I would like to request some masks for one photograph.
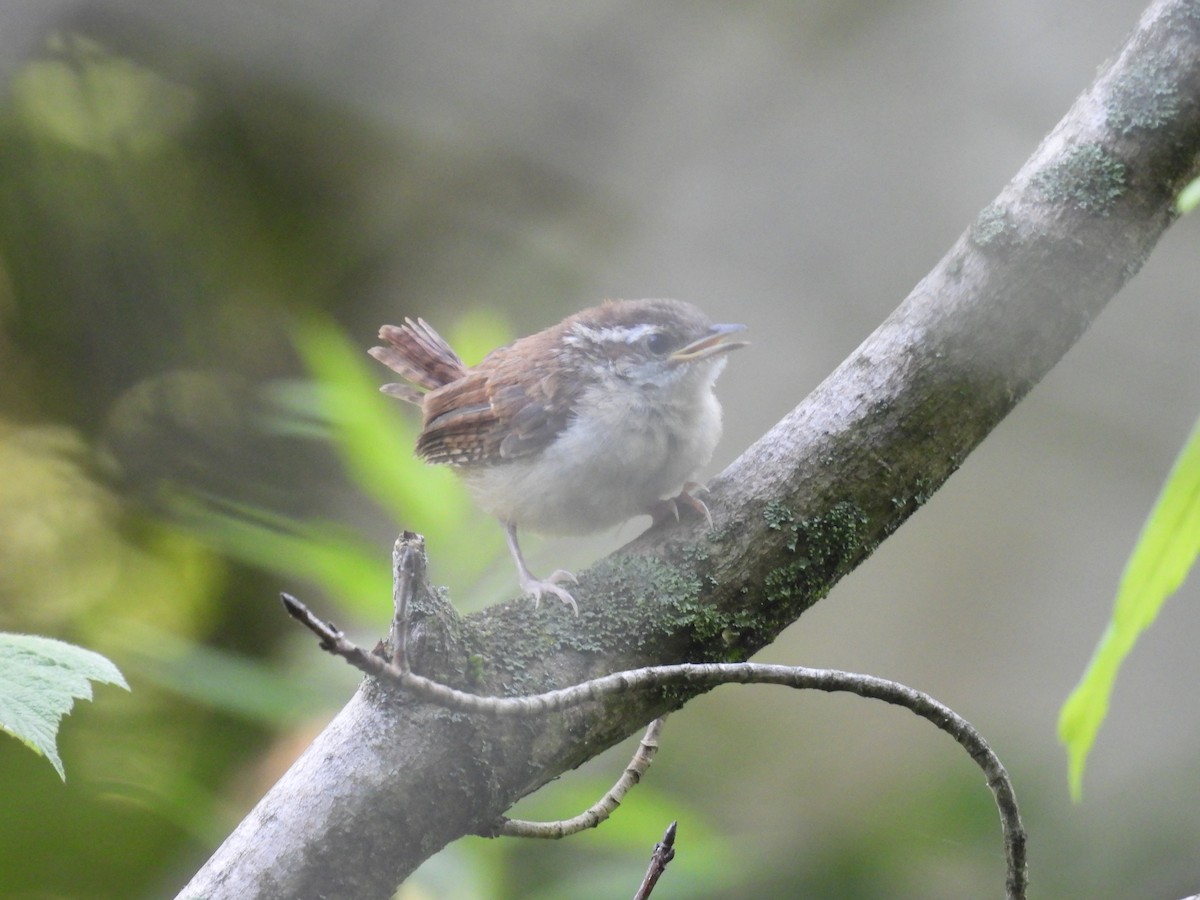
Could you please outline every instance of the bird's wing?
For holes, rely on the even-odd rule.
[[[529,456],[545,448],[568,424],[572,416],[571,385],[561,376],[558,362],[547,354],[541,355],[524,339],[494,352],[463,377],[424,396],[424,427],[417,445],[417,453],[430,462],[464,466],[495,463]]]

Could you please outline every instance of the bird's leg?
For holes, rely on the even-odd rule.
[[[577,579],[572,573],[560,569],[555,571],[545,580],[539,579],[532,574],[524,560],[517,538],[517,529],[515,524],[504,522],[507,544],[517,566],[519,584],[522,591],[533,598],[537,607],[543,594],[548,593],[555,595],[578,615],[578,606],[570,593],[560,586],[561,582],[577,583]]]
[[[690,513],[704,518],[710,531],[714,528],[712,516],[706,504],[697,497],[693,496],[691,492],[706,492],[707,488],[697,482],[686,482],[677,496],[656,501],[645,511],[653,518],[651,529],[673,521],[679,521],[681,508],[689,511]]]

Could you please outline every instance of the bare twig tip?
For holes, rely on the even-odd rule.
[[[285,592],[280,592],[280,598],[285,609],[289,614],[295,618],[302,619],[307,610],[304,604],[296,598]]]

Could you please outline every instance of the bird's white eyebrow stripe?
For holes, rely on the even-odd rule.
[[[649,335],[660,332],[659,326],[647,323],[630,326],[610,326],[597,328],[581,323],[575,323],[564,338],[566,342],[575,345],[586,342],[593,342],[603,344],[621,342],[632,344]]]

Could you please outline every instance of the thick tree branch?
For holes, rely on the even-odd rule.
[[[745,659],[769,642],[910,516],[1075,342],[1104,305],[1139,268],[1172,218],[1172,202],[1179,188],[1196,174],[1200,140],[1200,8],[1194,0],[1165,0],[1152,5],[1117,59],[1105,69],[1013,179],[905,301],[824,383],[713,482],[708,500],[717,531],[682,525],[649,532],[584,573],[577,591],[581,617],[515,602],[463,619],[433,601],[413,612],[420,625],[405,654],[416,672],[481,694],[527,694],[645,665]],[[706,689],[666,688],[592,702],[544,720],[494,720],[467,716],[396,696],[369,681],[184,889],[185,897],[386,897],[419,863],[455,837],[481,830],[521,797]]]
[[[403,665],[358,647],[333,625],[314,615],[302,602],[286,594],[282,596],[287,612],[317,636],[322,648],[403,693],[461,712],[499,718],[545,716],[608,697],[665,686],[691,688],[738,684],[775,684],[793,688],[852,693],[906,708],[954,738],[983,771],[1000,815],[1007,863],[1006,897],[1021,900],[1026,896],[1026,839],[1012,782],[996,754],[969,722],[932,697],[903,684],[863,674],[824,669],[749,663],[724,663],[664,665],[613,673],[587,682],[534,695],[517,697],[487,697],[457,690],[414,673]],[[664,718],[652,722],[638,752],[623,777],[601,802],[570,821],[554,823],[519,823],[504,819],[499,829],[489,829],[488,836],[560,837],[594,826],[607,817],[649,765],[658,746],[658,734]],[[418,590],[433,595],[435,589],[426,581],[422,537],[407,532],[396,541],[396,623],[408,621],[408,606]],[[399,590],[401,582],[417,590]]]

